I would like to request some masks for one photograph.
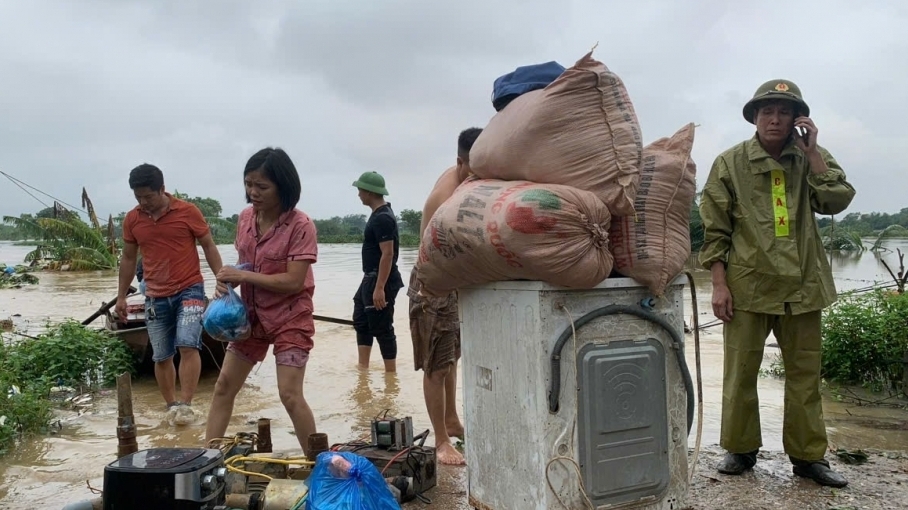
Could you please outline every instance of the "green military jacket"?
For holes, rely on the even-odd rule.
[[[699,255],[699,262],[708,270],[716,260],[725,262],[727,283],[732,296],[734,308],[754,313],[785,314],[787,304],[793,315],[822,309],[835,301],[836,291],[814,214],[832,215],[846,210],[856,192],[846,180],[844,172],[828,151],[818,147],[829,169],[825,174],[811,175],[807,156],[791,141],[781,153],[780,161],[776,161],[762,148],[755,135],[752,139],[738,144],[716,158],[704,187],[700,204],[705,240]]]

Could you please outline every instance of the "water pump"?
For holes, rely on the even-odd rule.
[[[225,501],[225,479],[227,472],[221,451],[217,449],[193,448],[152,448],[126,455],[107,465],[104,471],[104,481],[103,510],[154,510],[166,508],[177,510],[213,510]]]

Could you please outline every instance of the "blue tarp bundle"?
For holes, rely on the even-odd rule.
[[[493,87],[492,103],[496,111],[500,111],[511,101],[517,97],[528,92],[544,88],[550,84],[564,72],[565,68],[556,62],[552,61],[546,63],[523,66],[519,67],[514,71],[497,78],[494,82]]]

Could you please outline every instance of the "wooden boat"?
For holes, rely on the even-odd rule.
[[[121,322],[116,314],[107,303],[102,308],[105,317],[105,330],[119,338],[131,348],[137,360],[140,373],[153,372],[152,350],[149,339],[145,317],[144,304],[145,297],[140,294],[133,294],[127,298],[127,315],[126,320]],[[214,339],[203,330],[202,335],[202,347],[201,354],[203,369],[214,369],[219,370],[223,362],[226,351],[227,344]],[[178,362],[179,354],[174,359]]]

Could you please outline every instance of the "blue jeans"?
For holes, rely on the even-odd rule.
[[[206,304],[206,297],[204,291],[204,284],[200,283],[190,286],[174,296],[154,298],[146,296],[145,307],[147,329],[153,352],[153,361],[157,363],[164,361],[174,356],[178,347],[185,347],[201,350],[202,317]]]

